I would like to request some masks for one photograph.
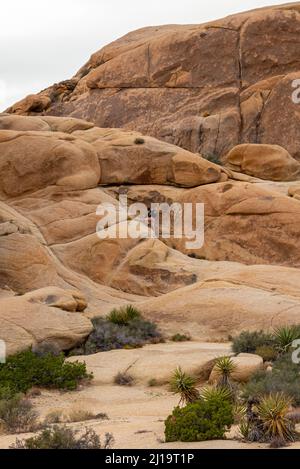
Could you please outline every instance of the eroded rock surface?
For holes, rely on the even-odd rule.
[[[130,33],[97,51],[72,79],[54,85],[37,95],[32,95],[11,107],[8,111],[17,114],[39,114],[80,117],[93,122],[100,127],[120,127],[141,132],[180,146],[188,150],[206,155],[225,155],[234,146],[243,143],[277,144],[283,147],[296,159],[300,159],[299,143],[300,138],[299,105],[291,96],[299,97],[295,80],[300,79],[300,60],[298,50],[298,39],[300,31],[300,3],[291,3],[286,5],[267,7],[199,25],[173,25],[146,27]]]

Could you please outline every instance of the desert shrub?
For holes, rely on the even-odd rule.
[[[145,143],[145,142],[144,138],[139,137],[135,139],[134,143],[137,145],[141,145]]]
[[[11,390],[13,394],[28,391],[32,386],[37,386],[70,390],[76,389],[78,383],[83,379],[92,378],[87,372],[85,363],[71,363],[65,362],[65,358],[63,354],[56,356],[49,354],[41,356],[37,355],[31,350],[27,350],[12,356],[8,357],[5,364],[0,364],[0,378],[1,386]]]
[[[295,441],[298,436],[295,427],[295,422],[288,417],[290,407],[292,403],[292,399],[283,393],[274,393],[260,397],[262,398],[249,399],[246,412],[240,424],[240,432],[243,438],[249,441],[265,442],[269,442],[272,448],[276,448],[284,446],[289,442]]]
[[[114,383],[120,386],[132,386],[134,383],[134,379],[131,375],[126,372],[119,372],[114,378]]]
[[[61,352],[59,348],[56,344],[51,342],[46,341],[41,343],[40,343],[32,347],[32,352],[36,355],[40,357],[44,357],[50,354],[50,355],[59,356]]]
[[[176,407],[165,422],[165,434],[166,442],[173,442],[177,441],[192,442],[219,439],[223,439],[226,431],[233,423],[233,411],[231,403],[227,400],[217,398],[206,401],[202,400],[187,404],[184,408]]]
[[[92,318],[94,329],[81,350],[77,350],[77,353],[90,354],[100,351],[106,351],[114,349],[129,348],[135,348],[140,347],[147,343],[156,343],[162,341],[162,337],[155,324],[145,320],[141,317],[136,317],[123,324],[117,324],[100,317]]]
[[[20,433],[32,431],[36,428],[37,424],[37,420],[38,414],[34,409],[30,401],[21,395],[17,395],[7,400],[0,400],[0,419],[1,425],[6,432],[13,433]]]
[[[103,413],[94,414],[94,413],[88,410],[84,409],[74,409],[69,412],[68,419],[69,422],[81,422],[91,420],[101,419],[104,420],[108,420],[108,418],[107,414]]]
[[[149,387],[153,387],[158,386],[158,382],[157,379],[153,378],[151,378],[150,380],[149,378],[148,385]]]
[[[190,341],[191,339],[190,335],[178,333],[172,336],[171,339],[174,342],[181,342]]]
[[[256,331],[252,332],[248,331],[244,331],[237,336],[233,338],[232,349],[234,353],[255,353],[258,347],[265,346],[275,347],[275,340],[272,334],[266,333],[263,331]]]
[[[189,403],[195,402],[199,397],[199,392],[196,387],[196,380],[192,377],[183,372],[179,366],[174,372],[169,384],[171,391],[175,394],[179,394],[180,398],[179,405]]]
[[[272,372],[270,373],[263,370],[258,371],[252,375],[248,383],[245,384],[242,395],[246,399],[256,396],[259,397],[273,393],[283,393],[293,398],[295,404],[300,405],[300,372],[299,365],[293,363],[290,353],[287,353],[276,360],[273,365]]]
[[[277,351],[274,347],[266,345],[263,345],[256,348],[255,353],[263,358],[263,360],[268,362],[270,361],[274,361],[276,360],[278,356],[278,352]]]
[[[49,412],[48,412],[44,420],[44,425],[51,425],[60,423],[64,421],[64,416],[62,411],[60,410],[53,410]]]
[[[16,443],[9,448],[15,449],[109,449],[113,443],[113,438],[111,434],[106,434],[104,443],[102,444],[98,435],[90,428],[85,429],[84,433],[79,434],[79,432],[65,426],[53,426],[55,427],[43,429],[38,435],[28,439],[22,440],[16,440]]]
[[[275,393],[263,397],[257,406],[257,413],[262,422],[266,438],[270,441],[272,441],[280,439],[286,441],[295,441],[296,435],[294,423],[287,417],[288,413],[293,401],[291,398],[282,393]]]
[[[118,309],[114,309],[108,314],[107,319],[108,321],[121,326],[124,325],[128,325],[132,320],[141,318],[141,314],[139,310],[133,306],[132,305],[128,305],[126,306]]]
[[[3,400],[8,400],[12,398],[16,394],[13,388],[8,384],[1,384],[0,387],[0,401]]]

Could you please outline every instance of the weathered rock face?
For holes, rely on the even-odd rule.
[[[202,157],[170,144],[133,132],[127,132],[117,129],[101,129],[83,121],[72,119],[60,119],[53,117],[35,119],[31,117],[28,122],[21,116],[0,115],[0,129],[0,149],[1,153],[0,170],[2,179],[1,186],[3,196],[15,196],[52,185],[63,186],[73,189],[85,189],[96,187],[98,183],[105,184],[172,184],[184,187],[193,187],[209,183],[227,180],[227,172],[219,166],[209,162]]]
[[[194,252],[198,257],[216,261],[227,260],[251,264],[276,264],[299,267],[300,263],[299,249],[300,223],[300,203],[275,191],[262,188],[257,184],[229,181],[227,182],[204,186],[189,190],[183,192],[179,199],[181,203],[192,203],[194,207],[194,217],[196,212],[195,203],[204,203],[205,211],[205,241],[203,247],[189,251],[185,248],[187,239],[172,239],[172,243],[176,248],[185,253]]]
[[[10,108],[9,112],[23,114],[71,115],[89,120],[101,127],[119,127],[139,131],[204,155],[225,155],[235,145],[243,143],[260,143],[281,145],[295,158],[300,159],[299,140],[300,142],[299,105],[291,99],[293,92],[297,97],[297,85],[294,81],[300,79],[300,60],[298,50],[298,39],[300,31],[300,3],[294,3],[260,9],[201,25],[171,25],[145,28],[132,32],[95,53],[73,78],[55,85],[38,95],[32,95]]]
[[[300,172],[300,165],[286,150],[279,146],[275,145],[247,144],[243,144],[235,147],[225,156],[224,161],[227,167],[233,170],[263,179],[275,181],[291,181],[299,178]]]
[[[96,127],[87,131],[76,131],[73,135],[88,142],[96,149],[101,167],[101,184],[172,184],[184,187],[192,187],[228,179],[226,171],[219,166],[209,162],[200,156],[184,150],[176,146],[162,142],[156,139],[144,136],[136,132],[127,132],[116,129],[101,129]]]
[[[131,33],[96,53],[74,78],[53,86],[16,104],[0,117],[0,337],[8,341],[9,353],[52,338],[61,349],[69,348],[85,339],[91,329],[90,317],[107,314],[113,307],[134,303],[168,335],[183,331],[202,340],[223,340],[245,329],[270,329],[279,325],[299,323],[300,313],[299,281],[300,195],[299,185],[300,131],[297,81],[300,77],[300,58],[297,50],[300,27],[300,7],[297,3],[245,13],[203,25],[150,27]],[[148,208],[152,202],[205,203],[205,240],[202,248],[187,250],[186,239],[101,239],[94,233],[101,216],[96,213],[99,204],[107,203],[119,210],[119,196],[126,193],[130,201],[147,203]],[[108,230],[124,230],[126,219],[109,220]],[[226,162],[227,168],[211,163],[217,156]]]

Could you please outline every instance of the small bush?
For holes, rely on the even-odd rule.
[[[278,353],[275,348],[267,345],[262,345],[264,346],[259,346],[255,351],[256,354],[262,357],[264,361],[271,362],[276,360],[278,356]]]
[[[242,395],[246,399],[256,396],[259,397],[273,393],[283,393],[291,397],[296,405],[300,405],[300,380],[299,365],[292,362],[291,354],[289,353],[282,356],[274,362],[271,373],[261,370],[253,374],[248,383],[244,386]]]
[[[291,398],[282,393],[274,393],[262,397],[248,400],[246,411],[240,425],[240,432],[243,438],[252,442],[269,442],[272,448],[278,448],[284,446],[289,442],[295,441],[298,437],[295,427],[295,422],[288,417],[290,407],[292,403]]]
[[[81,350],[77,350],[77,353],[88,354],[92,354],[101,351],[107,351],[115,349],[130,348],[134,348],[141,347],[147,343],[156,343],[162,341],[162,337],[155,324],[145,320],[141,317],[136,317],[130,320],[125,319],[126,324],[116,324],[116,323],[101,317],[92,318],[94,329]],[[119,316],[113,315],[113,321],[119,320]]]
[[[226,431],[233,423],[233,412],[231,403],[229,401],[216,398],[207,401],[201,400],[188,404],[183,408],[176,407],[172,413],[165,422],[165,434],[166,442],[173,442],[177,441],[192,442],[219,439],[223,439]]]
[[[45,425],[51,425],[60,423],[64,421],[64,417],[62,411],[60,410],[51,410],[46,416],[44,422]]]
[[[12,394],[16,394],[20,392],[24,393],[34,386],[71,390],[75,389],[80,381],[84,379],[90,379],[91,375],[87,373],[85,364],[77,362],[73,363],[65,362],[65,358],[63,354],[56,356],[49,354],[41,356],[37,355],[31,350],[27,350],[19,353],[8,358],[5,364],[0,364],[0,380],[2,389],[4,388],[9,389]]]
[[[148,385],[149,387],[153,387],[158,386],[158,383],[156,379],[154,378],[153,378],[148,381]]]
[[[10,433],[22,433],[32,431],[36,428],[37,424],[37,419],[38,415],[36,411],[34,411],[31,402],[20,395],[15,395],[14,397],[8,400],[0,400],[0,421],[4,430]]]
[[[59,356],[61,352],[58,346],[54,343],[45,341],[32,347],[32,352],[39,357],[44,357],[48,355]]]
[[[120,372],[115,376],[114,381],[114,383],[120,386],[132,386],[134,383],[134,378],[126,372]]]
[[[90,428],[86,428],[84,432],[80,435],[74,430],[65,426],[53,426],[55,427],[45,429],[36,436],[25,440],[16,440],[16,443],[9,448],[14,449],[109,449],[113,443],[113,438],[111,434],[106,434],[104,443],[102,445],[98,435]]]
[[[275,340],[272,334],[269,334],[262,331],[255,331],[253,332],[245,331],[233,338],[233,342],[232,347],[233,352],[237,354],[242,353],[255,353],[258,347],[265,346],[275,347]]]
[[[113,309],[109,314],[107,317],[107,320],[112,323],[121,326],[128,325],[132,320],[141,318],[141,314],[139,310],[134,307],[130,305],[127,306],[119,309]]]
[[[139,137],[135,139],[134,143],[137,145],[141,145],[145,143],[145,140],[143,138]]]
[[[178,334],[173,335],[171,339],[174,342],[181,342],[190,341],[191,339],[191,337],[189,335],[177,333]]]

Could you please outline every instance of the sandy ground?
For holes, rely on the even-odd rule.
[[[75,409],[84,409],[95,413],[107,413],[108,420],[101,419],[84,422],[69,424],[73,427],[80,429],[90,425],[102,437],[108,432],[113,434],[115,441],[113,448],[122,449],[142,448],[147,449],[190,449],[194,448],[213,449],[245,449],[266,448],[267,445],[247,444],[233,438],[237,436],[237,428],[232,429],[226,440],[195,443],[164,443],[164,421],[178,402],[178,397],[169,392],[165,385],[152,387],[146,384],[138,384],[128,387],[111,384],[104,384],[96,379],[90,384],[82,387],[78,390],[73,392],[65,392],[42,390],[40,395],[32,398],[35,409],[39,412],[41,420],[50,412],[54,410],[61,410],[65,415]],[[0,435],[0,449],[5,449],[15,442],[17,436],[21,439],[30,435]],[[219,344],[206,345],[203,348],[220,349]],[[127,351],[119,351],[117,355],[122,363],[122,358]],[[177,351],[181,352],[187,348],[183,345],[178,343]],[[98,354],[102,361],[105,355],[109,357],[110,352]],[[186,344],[188,350],[195,349],[195,344]],[[291,448],[300,448],[300,443],[291,446]],[[173,344],[170,348],[166,347],[167,351],[175,349]],[[95,356],[91,356],[94,365]],[[156,366],[160,366],[158,358]],[[161,347],[161,343],[157,347]]]

